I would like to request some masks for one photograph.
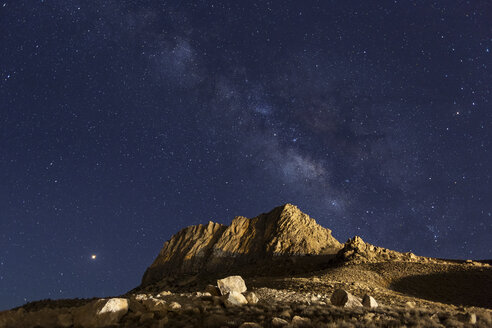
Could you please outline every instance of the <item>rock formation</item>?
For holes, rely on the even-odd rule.
[[[269,212],[250,219],[241,216],[235,217],[230,226],[210,222],[204,225],[191,226],[183,229],[166,241],[156,259],[146,271],[142,280],[142,286],[149,285],[169,276],[184,274],[195,274],[199,272],[223,272],[228,269],[243,267],[252,263],[256,265],[262,261],[282,257],[302,257],[308,255],[326,255],[335,254],[342,246],[331,234],[331,230],[322,227],[313,219],[299,210],[295,205],[287,204],[276,208]]]
[[[352,237],[344,244],[342,249],[337,253],[337,259],[345,262],[358,263],[367,263],[374,262],[393,261],[420,262],[426,262],[431,260],[429,258],[419,257],[412,253],[411,252],[403,253],[376,246],[364,242],[359,236]]]

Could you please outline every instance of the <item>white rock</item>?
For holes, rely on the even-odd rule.
[[[282,327],[288,325],[288,321],[285,320],[277,317],[274,317],[272,320],[272,326],[275,327]]]
[[[362,303],[364,307],[373,309],[378,307],[378,304],[376,300],[371,296],[367,294],[365,294],[363,298]]]
[[[108,300],[104,299],[100,299],[83,306],[74,311],[74,326],[81,326],[89,328],[93,328],[109,326],[118,324],[120,320],[128,311],[128,300],[123,298],[113,298]]]
[[[242,277],[240,276],[230,276],[223,279],[217,280],[217,285],[222,295],[225,295],[230,292],[236,292],[241,293],[246,292],[247,289],[244,281]]]
[[[148,296],[145,294],[137,294],[136,296],[135,294],[135,299],[139,301],[140,301],[148,299]]]
[[[239,293],[239,292],[232,291],[223,296],[223,301],[225,306],[228,307],[240,306],[249,303],[246,299],[243,294]]]
[[[246,292],[244,295],[249,305],[250,304],[257,304],[259,300],[256,294],[252,292]]]
[[[177,302],[171,302],[169,305],[169,310],[176,311],[181,309],[181,304],[180,304]]]
[[[172,292],[168,291],[161,291],[160,293],[155,296],[160,297],[171,295],[172,295]]]

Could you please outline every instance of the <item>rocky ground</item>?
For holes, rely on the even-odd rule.
[[[68,300],[34,302],[8,312],[0,313],[0,327],[256,327],[482,327],[492,327],[492,269],[488,264],[472,263],[456,263],[432,260],[427,263],[400,262],[396,261],[369,263],[348,263],[332,266],[320,271],[286,277],[250,276],[245,278],[245,286],[239,285],[221,292],[216,286],[206,285],[210,282],[220,286],[216,278],[190,277],[161,285],[152,285],[140,290],[135,290],[116,299]],[[342,290],[353,297],[353,303],[336,300],[332,297],[336,290]],[[366,294],[372,296],[378,302],[378,307],[367,307],[359,303]]]

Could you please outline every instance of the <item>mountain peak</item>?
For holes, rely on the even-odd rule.
[[[331,230],[324,228],[293,204],[287,203],[251,219],[241,216],[236,216],[229,226],[211,222],[205,225],[197,225],[184,228],[164,243],[163,247],[154,262],[147,270],[142,281],[143,286],[160,280],[166,276],[181,274],[195,274],[201,272],[218,272],[246,266],[250,263],[257,263],[258,261],[281,257],[296,257],[310,255],[332,255],[343,247],[331,234]]]

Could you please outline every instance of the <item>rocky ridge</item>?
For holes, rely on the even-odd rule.
[[[364,242],[360,236],[356,236],[351,238],[344,244],[342,249],[337,253],[337,260],[347,263],[372,263],[386,261],[396,261],[419,262],[426,262],[431,261],[431,259],[418,256],[410,252],[402,253],[373,245]]]
[[[286,204],[251,219],[240,216],[235,217],[230,226],[210,222],[205,225],[197,225],[184,228],[165,242],[158,256],[152,264],[146,271],[142,280],[142,287],[159,281],[165,277],[187,274],[223,272],[246,267],[253,263],[256,267],[263,262],[271,263],[272,259],[303,257],[307,255],[314,256],[333,256],[343,247],[331,234],[331,230],[321,226],[313,219],[293,205]]]

